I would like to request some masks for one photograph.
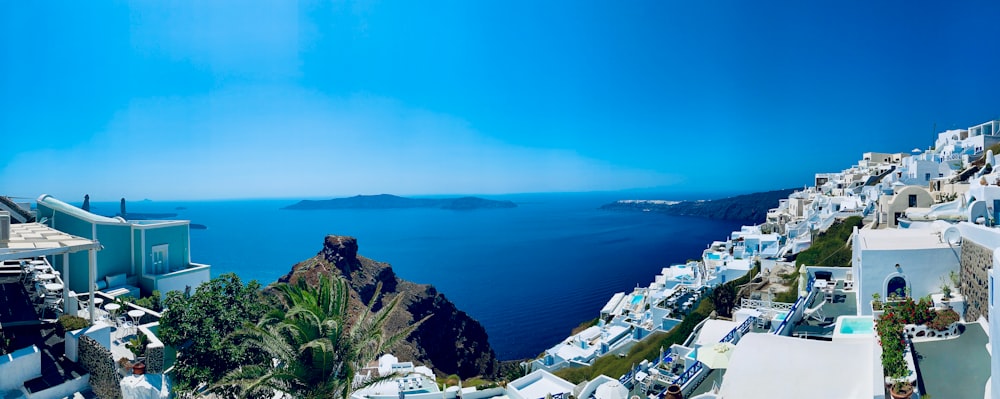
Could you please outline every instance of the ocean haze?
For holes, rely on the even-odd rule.
[[[213,276],[234,271],[245,280],[255,279],[267,285],[286,273],[293,264],[317,254],[327,233],[357,237],[361,255],[390,264],[402,279],[434,285],[460,308],[484,325],[500,360],[534,357],[563,338],[580,322],[594,318],[613,293],[649,284],[662,267],[694,258],[713,240],[722,240],[742,223],[644,213],[601,211],[600,205],[623,197],[607,193],[578,193],[574,194],[527,194],[491,196],[487,198],[517,202],[518,208],[459,211],[431,209],[327,210],[303,211],[280,210],[297,200],[253,200],[166,202],[156,201],[129,203],[129,212],[177,212],[178,217],[209,226],[207,230],[191,230],[192,261],[211,264]],[[94,202],[96,213],[116,213],[117,202]],[[677,195],[668,199],[691,199],[692,195]]]

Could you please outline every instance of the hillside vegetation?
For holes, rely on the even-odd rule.
[[[813,238],[813,242],[808,249],[798,254],[795,261],[797,267],[804,264],[808,266],[851,266],[851,252],[848,241],[853,231],[853,227],[862,227],[862,218],[858,216],[853,216],[840,221],[836,222],[826,231],[818,234]]]
[[[790,284],[790,289],[777,295],[774,299],[779,302],[794,302],[798,299],[799,283],[799,276],[798,267],[803,265],[812,266],[826,266],[847,267],[851,266],[852,252],[848,241],[855,226],[862,227],[862,217],[852,216],[841,221],[835,222],[827,231],[817,234],[813,239],[811,246],[806,250],[798,254],[795,260],[796,272],[782,276],[787,284]]]

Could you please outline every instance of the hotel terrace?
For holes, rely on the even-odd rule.
[[[164,346],[156,336],[161,313],[134,304],[129,301],[158,291],[163,295],[168,290],[193,288],[208,280],[210,266],[189,262],[188,221],[138,221],[103,217],[72,206],[44,194],[36,201],[36,207],[0,196],[0,331],[3,335],[3,355],[0,360],[0,396],[7,398],[120,397],[129,398],[154,397],[169,393],[169,373],[176,351]],[[58,320],[63,315],[77,316],[89,322],[90,326],[79,330],[63,331]]]

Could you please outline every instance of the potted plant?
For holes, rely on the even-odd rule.
[[[127,358],[125,357],[121,357],[118,361],[117,363],[126,376],[132,374],[133,363]]]
[[[873,315],[876,319],[882,315],[883,311],[883,303],[881,299],[881,295],[877,292],[872,294],[871,306]]]
[[[905,352],[906,342],[902,332],[903,320],[900,314],[890,311],[876,322],[876,328],[879,338],[878,340],[882,348],[881,361],[885,378],[887,382],[890,395],[896,399],[910,398],[914,390],[912,384],[909,380],[910,371],[905,359]]]
[[[126,343],[126,347],[132,352],[137,362],[140,362],[142,359],[149,341],[145,334],[138,332],[135,336]]]
[[[939,308],[945,308],[949,307],[949,300],[951,299],[952,295],[951,287],[947,281],[942,277],[941,280],[942,282],[940,287],[942,295],[939,305]]]

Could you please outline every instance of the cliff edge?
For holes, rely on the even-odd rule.
[[[314,257],[294,265],[289,273],[280,278],[278,282],[294,282],[303,277],[308,282],[314,283],[319,275],[332,273],[344,277],[361,301],[365,303],[371,300],[378,283],[382,283],[382,294],[375,306],[379,310],[383,301],[398,295],[405,295],[400,306],[387,323],[388,328],[396,330],[428,315],[433,315],[394,349],[394,354],[402,360],[414,360],[424,363],[436,371],[445,375],[456,374],[463,378],[478,376],[492,377],[497,374],[499,365],[495,354],[489,344],[487,333],[480,323],[459,309],[432,286],[403,280],[396,276],[391,265],[359,256],[357,240],[353,237],[329,235],[325,238],[322,250]]]

